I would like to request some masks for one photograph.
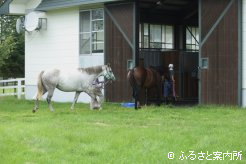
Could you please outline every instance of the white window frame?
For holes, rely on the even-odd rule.
[[[187,26],[185,30],[186,34],[185,33],[186,40],[185,47],[187,51],[199,51],[199,27],[189,26],[188,27]],[[189,41],[191,42],[188,42],[187,37],[187,35],[190,35],[191,39]]]
[[[105,38],[104,36],[103,41],[96,42],[92,42],[92,34],[95,32],[103,32],[103,36],[104,35],[105,27],[105,21],[104,23],[105,18],[104,13],[104,9],[102,8],[94,8],[96,9],[80,10],[80,15],[82,12],[86,12],[89,11],[90,13],[90,22],[89,29],[90,27],[90,32],[84,32],[80,31],[81,28],[79,28],[79,34],[79,38],[81,38],[81,35],[84,34],[90,34],[90,53],[86,54],[85,53],[81,53],[81,39],[79,39],[79,54],[80,56],[97,55],[103,55],[104,53],[104,46],[105,42]],[[102,20],[103,22],[103,30],[93,31],[92,28],[93,28],[92,25],[94,21],[99,21]],[[103,10],[103,18],[101,19],[92,19],[92,11],[94,10]],[[103,51],[101,52],[92,52],[92,44],[94,43],[103,43]],[[81,22],[81,17],[79,17],[79,22]],[[79,27],[80,25],[82,23],[79,23]]]
[[[151,25],[156,25],[160,26],[161,30],[161,42],[158,43],[162,45],[160,46],[162,47],[156,49],[174,49],[174,27],[173,25],[161,24],[156,24],[144,23],[144,22],[140,24],[140,28],[139,35],[140,35],[139,40],[140,38],[139,42],[140,48],[146,48],[155,49],[155,48],[150,45],[155,43],[155,42],[151,42],[151,35],[152,37],[151,31],[150,29]],[[167,27],[171,27],[172,29],[172,38],[171,43],[167,42]],[[144,43],[146,37],[148,38],[148,42],[146,46],[145,43],[145,41]],[[146,32],[145,30],[145,26],[146,27],[148,28]],[[157,43],[159,42],[156,42]],[[169,48],[170,47],[172,48]]]

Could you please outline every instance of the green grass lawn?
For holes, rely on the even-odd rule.
[[[14,93],[18,91],[16,91],[12,88],[7,88],[9,89],[0,89],[0,93],[2,94],[5,93]]]
[[[46,103],[42,102],[37,113],[32,113],[33,101],[18,100],[13,97],[0,97],[0,163],[6,164],[13,163],[23,164],[56,163],[101,163],[99,164],[110,163],[116,164],[123,163],[129,164],[144,163],[149,164],[166,163],[246,163],[246,109],[234,107],[216,106],[204,106],[182,107],[163,106],[159,107],[149,106],[137,111],[132,108],[123,108],[118,104],[104,103],[102,111],[93,111],[89,110],[89,104],[84,104],[80,103],[76,104],[74,113],[70,111],[70,107],[71,103],[53,103],[56,112],[50,112]],[[214,159],[216,151],[223,153],[230,153],[242,151],[241,160],[236,160],[236,156],[233,161],[228,157],[220,161],[217,160],[211,161],[207,159]],[[174,159],[168,159],[168,152],[174,152]],[[199,153],[205,153],[203,159]],[[179,159],[183,154],[184,160]]]

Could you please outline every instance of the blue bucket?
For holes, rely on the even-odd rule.
[[[126,103],[122,103],[121,106],[124,107],[130,108],[135,106],[135,103],[128,102]]]

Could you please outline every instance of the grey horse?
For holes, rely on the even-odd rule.
[[[54,110],[51,104],[51,101],[55,88],[65,92],[75,92],[75,96],[71,108],[73,111],[75,103],[76,103],[81,92],[87,93],[91,98],[90,109],[97,108],[101,109],[101,105],[103,98],[102,89],[105,84],[110,81],[114,81],[115,77],[113,72],[109,64],[107,65],[97,66],[85,68],[71,69],[64,70],[62,69],[53,69],[41,71],[38,77],[37,89],[37,93],[35,97],[35,105],[32,112],[36,112],[39,107],[39,101],[46,92],[48,92],[46,100],[47,100],[50,111],[54,111]],[[101,82],[98,80],[100,76],[104,77],[104,81]]]

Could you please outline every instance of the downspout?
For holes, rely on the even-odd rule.
[[[239,0],[237,6],[238,4],[238,106],[242,106],[242,95],[243,97],[242,90],[242,82],[243,84],[242,78],[243,80],[242,75],[243,75],[242,72],[243,72],[242,65],[242,54],[243,56],[242,51],[243,53],[242,48],[242,28],[243,30],[242,25],[243,27],[242,21],[242,17],[243,5],[242,7],[243,3],[242,0]]]
[[[240,14],[237,16],[242,18],[241,19],[240,21],[238,17],[238,24],[239,28],[238,37],[239,41],[238,48],[239,53],[238,58],[238,70],[239,74],[238,76],[239,78],[238,87],[240,90],[238,94],[240,94],[237,96],[241,96],[237,99],[239,99],[239,105],[243,107],[246,107],[246,81],[243,80],[246,78],[246,73],[245,68],[246,70],[246,64],[244,61],[246,58],[246,47],[244,46],[243,46],[246,40],[246,36],[244,36],[246,33],[246,32],[242,30],[246,28],[246,27],[244,23],[246,23],[246,16],[245,18],[246,10],[246,0],[241,0],[239,5],[243,6],[238,9],[241,10],[241,14]],[[239,10],[238,12],[240,12]],[[240,60],[241,58],[241,62]]]
[[[134,5],[133,16],[134,14],[133,23],[133,39],[134,37],[133,42],[134,46],[133,47],[133,67],[138,66],[139,62],[139,34],[139,24],[140,20],[139,5],[139,0],[135,0]]]
[[[198,61],[199,59],[198,64],[199,62],[198,66],[199,64],[198,69],[198,102],[199,104],[203,103],[201,101],[201,70],[202,72],[201,67],[201,61],[202,53],[201,55],[202,44],[199,44],[199,57]],[[201,33],[202,29],[201,24],[201,10],[202,0],[199,0],[198,5],[198,12],[199,16],[198,14],[199,24],[199,40],[201,43]]]
[[[138,66],[139,62],[139,34],[139,0],[135,0],[134,4],[133,15],[134,15],[133,20],[133,43],[134,45],[132,50],[133,58],[133,67]],[[137,100],[135,97],[135,109],[137,105]]]

